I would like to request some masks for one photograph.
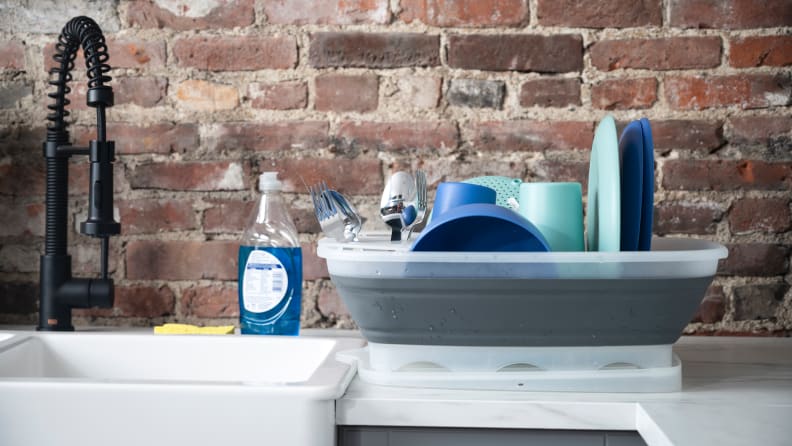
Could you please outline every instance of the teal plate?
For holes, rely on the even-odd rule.
[[[618,140],[615,122],[612,116],[608,115],[599,123],[595,132],[590,161],[588,185],[587,220],[587,238],[589,251],[615,252],[620,251],[621,235],[620,170]]]

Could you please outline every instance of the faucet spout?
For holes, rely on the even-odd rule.
[[[107,47],[101,28],[91,19],[82,16],[71,19],[63,28],[53,57],[57,64],[50,71],[50,84],[56,89],[47,95],[55,101],[47,107],[52,111],[48,116],[47,138],[43,145],[47,171],[46,190],[46,223],[45,252],[40,261],[40,287],[39,330],[72,330],[71,313],[72,308],[112,307],[114,298],[113,283],[108,274],[109,236],[120,234],[120,225],[113,217],[113,163],[115,159],[115,143],[106,139],[105,109],[114,104],[112,88],[104,83],[110,82]],[[89,214],[87,220],[81,223],[81,233],[101,239],[101,279],[72,278],[71,259],[67,252],[68,210],[68,159],[77,155],[88,155],[90,161]],[[96,109],[97,135],[87,148],[70,146],[68,124],[65,119],[70,113],[64,108],[71,103],[67,97],[77,51],[81,46],[83,50],[87,69],[88,82],[87,105]]]

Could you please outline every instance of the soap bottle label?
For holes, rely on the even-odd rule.
[[[288,274],[283,264],[274,256],[267,251],[255,250],[250,253],[244,269],[243,292],[243,303],[245,310],[255,313],[261,313],[273,309],[285,296],[288,289]]]

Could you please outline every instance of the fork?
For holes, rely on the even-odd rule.
[[[345,241],[344,232],[344,222],[337,205],[335,201],[332,197],[325,182],[321,182],[313,186],[309,186],[309,191],[314,207],[315,214],[322,230],[326,235],[340,241]]]
[[[322,182],[313,187],[309,187],[309,192],[313,201],[315,213],[322,229],[326,235],[342,242],[357,240],[357,236],[362,226],[362,220],[345,196],[334,190],[328,188],[326,182]]]
[[[427,182],[425,173],[421,170],[417,170],[415,175],[416,187],[416,198],[415,207],[416,215],[413,221],[406,227],[404,229],[409,231],[407,237],[408,241],[415,227],[423,221],[427,210]]]

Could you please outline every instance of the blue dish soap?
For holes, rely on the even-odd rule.
[[[282,184],[277,178],[277,172],[263,172],[259,178],[259,189],[261,196],[252,213],[249,224],[244,232],[238,258],[238,290],[240,313],[240,330],[244,334],[299,335],[302,282],[302,257],[297,231],[281,196]]]

